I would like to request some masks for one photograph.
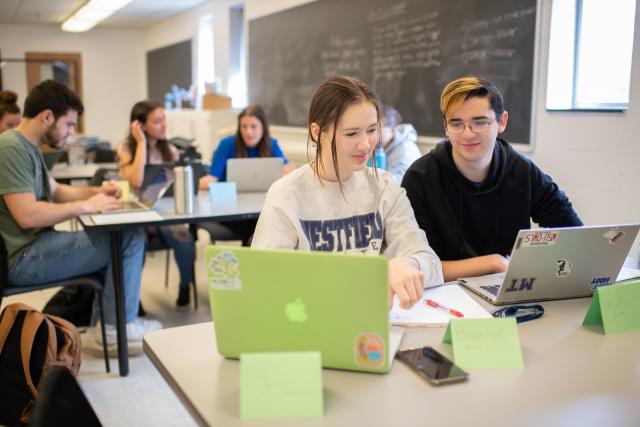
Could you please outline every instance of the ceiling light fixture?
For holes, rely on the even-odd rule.
[[[71,16],[64,21],[62,25],[62,30],[72,32],[80,32],[87,31],[92,28],[100,22],[110,16],[115,12],[130,3],[133,0],[90,0],[81,7]]]

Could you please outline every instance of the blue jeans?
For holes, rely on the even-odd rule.
[[[58,281],[77,276],[95,273],[101,274],[104,279],[104,323],[116,325],[115,300],[111,257],[110,234],[103,232],[66,232],[48,231],[40,234],[37,239],[27,246],[8,272],[9,283],[16,286],[29,285]],[[140,230],[126,230],[121,233],[122,266],[125,304],[125,317],[127,323],[134,321],[137,316],[140,294],[141,276],[144,252],[144,238]],[[93,305],[92,324],[98,320],[98,303],[96,298]]]
[[[171,225],[169,226],[159,226],[156,229],[161,238],[174,252],[174,257],[180,273],[180,287],[188,287],[193,280],[193,267],[195,259],[195,240],[193,236],[186,225]]]

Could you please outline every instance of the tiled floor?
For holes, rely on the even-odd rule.
[[[196,425],[182,404],[150,361],[144,354],[129,358],[130,372],[127,377],[119,377],[116,358],[111,359],[111,374],[105,373],[103,356],[87,349],[94,346],[87,334],[82,334],[84,348],[78,380],[100,420],[104,426],[192,426]],[[175,302],[179,278],[175,262],[171,260],[169,287],[164,287],[165,252],[148,253],[143,275],[142,302],[148,315],[161,321],[165,327],[170,327],[202,322],[211,321],[206,282],[206,275],[202,259],[202,253],[209,240],[207,232],[200,231],[197,247],[196,274],[197,278],[199,307],[197,311],[191,306],[189,311],[179,312],[175,310]],[[3,302],[3,306],[12,302],[23,302],[40,310],[57,290],[48,290],[7,298]]]

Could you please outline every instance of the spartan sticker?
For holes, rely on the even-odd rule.
[[[210,282],[209,284],[212,289],[225,290],[242,290],[242,286],[240,276],[239,262],[234,253],[227,251],[223,251],[211,259],[208,265],[208,270]]]
[[[559,277],[566,277],[571,273],[572,267],[572,262],[564,259],[558,259],[556,262],[556,276]]]

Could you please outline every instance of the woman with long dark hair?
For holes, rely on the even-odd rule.
[[[166,121],[164,108],[158,102],[146,100],[137,103],[133,106],[130,116],[130,132],[127,138],[118,148],[118,160],[122,179],[127,180],[134,189],[138,189],[143,185],[145,166],[149,164],[170,163],[179,160],[179,152],[174,146],[170,145],[166,139]],[[160,226],[147,230],[147,233],[157,233],[162,240],[173,249],[175,260],[178,266],[180,274],[179,296],[176,302],[177,308],[187,308],[190,300],[189,284],[193,282],[193,265],[195,257],[195,241],[186,225],[180,225]]]

